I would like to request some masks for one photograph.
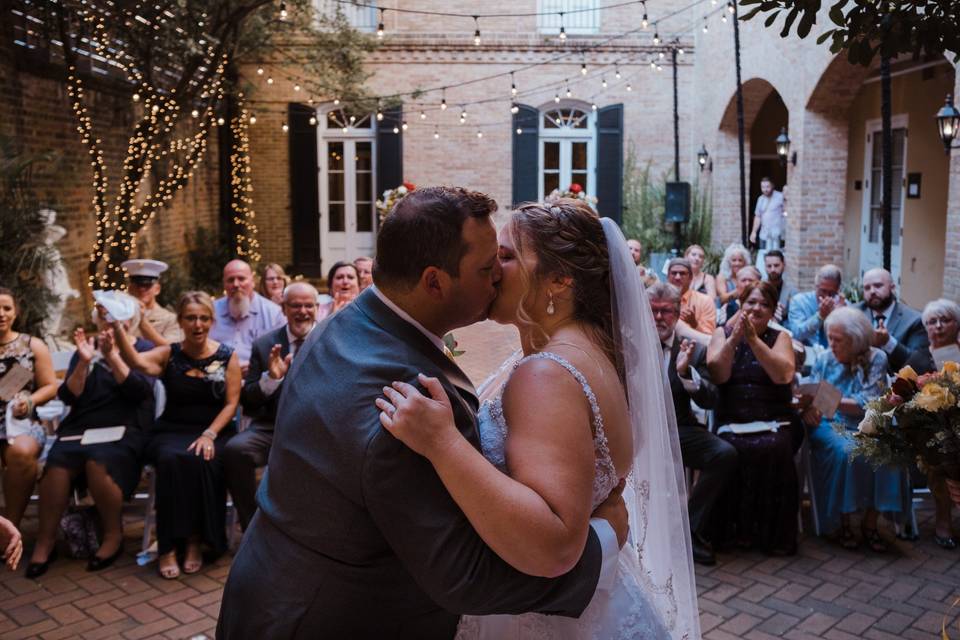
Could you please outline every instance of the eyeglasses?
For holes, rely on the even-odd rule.
[[[956,321],[950,317],[932,317],[926,322],[926,326],[947,326]]]
[[[305,303],[299,304],[289,303],[285,303],[285,306],[289,309],[294,311],[307,310],[313,310],[318,306],[314,303]]]
[[[669,307],[652,307],[652,313],[654,317],[661,316],[672,316],[677,315],[678,311],[675,307],[671,306]]]

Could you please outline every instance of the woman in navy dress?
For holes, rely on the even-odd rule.
[[[123,500],[131,496],[141,477],[141,458],[145,434],[154,418],[153,379],[131,369],[121,358],[101,308],[97,307],[94,317],[100,330],[99,353],[82,328],[73,333],[77,350],[72,357],[64,383],[59,387],[58,396],[72,410],[57,429],[57,439],[47,456],[39,491],[39,528],[37,541],[26,571],[27,577],[36,578],[44,574],[55,557],[54,549],[57,527],[68,502],[71,486],[87,487],[97,508],[103,528],[102,542],[95,555],[88,560],[87,571],[97,571],[110,566],[123,551],[122,512]],[[78,440],[64,439],[83,435],[85,429],[124,426],[122,439],[112,442],[82,445]],[[154,345],[146,340],[129,338],[133,349],[139,352],[150,350]],[[123,324],[128,328],[139,323],[139,314]]]
[[[834,419],[826,419],[811,405],[803,414],[804,422],[810,427],[811,473],[821,527],[830,532],[837,532],[844,548],[853,549],[860,545],[850,526],[850,515],[862,510],[861,530],[863,538],[873,551],[882,552],[887,548],[876,528],[879,512],[899,514],[903,510],[907,479],[904,468],[885,466],[876,469],[863,457],[850,457],[859,423],[865,412],[865,404],[881,395],[887,386],[887,356],[882,350],[871,347],[873,332],[870,322],[861,310],[851,307],[842,307],[835,310],[827,317],[824,328],[831,348],[817,357],[812,374],[813,381],[827,381],[844,394]],[[841,433],[834,429],[833,422],[842,422],[845,431]]]
[[[792,457],[802,442],[803,430],[792,404],[791,384],[796,370],[791,338],[787,333],[768,327],[777,305],[776,290],[767,281],[745,285],[740,297],[741,311],[734,321],[716,330],[708,350],[708,368],[721,393],[715,416],[718,425],[764,421],[777,423],[777,429],[756,433],[723,433],[719,435],[737,449],[740,466],[736,480],[730,483],[714,512],[711,526],[714,543],[723,546],[733,542],[743,547],[759,546],[764,551],[780,555],[795,553],[800,486]]]
[[[157,420],[146,446],[145,459],[156,467],[158,566],[162,578],[173,579],[180,575],[178,553],[183,557],[183,573],[197,573],[202,565],[204,547],[211,558],[223,553],[227,546],[225,529],[226,491],[220,455],[227,441],[235,432],[235,416],[240,396],[241,374],[238,359],[231,348],[208,338],[215,317],[212,299],[204,292],[187,292],[181,296],[177,309],[178,320],[185,336],[183,341],[138,354],[124,339],[119,339],[125,361],[138,370],[160,378],[166,390],[165,410]],[[115,323],[114,328],[123,337],[123,329]]]

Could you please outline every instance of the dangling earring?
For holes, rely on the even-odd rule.
[[[548,304],[545,312],[549,315],[554,315],[555,311],[555,308],[552,293],[548,293],[549,298],[548,299]]]

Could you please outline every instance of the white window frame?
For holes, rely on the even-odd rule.
[[[861,277],[867,269],[882,266],[881,260],[877,258],[870,260],[867,254],[868,249],[872,255],[882,256],[882,227],[879,231],[878,242],[869,242],[869,228],[871,217],[871,206],[873,146],[881,144],[882,126],[882,119],[870,119],[865,124],[863,175],[864,183],[861,216],[860,239],[860,267]],[[905,221],[905,211],[907,206],[905,189],[909,143],[909,115],[904,113],[891,116],[891,129],[905,129],[902,164],[902,179],[900,184],[894,184],[892,188],[901,190],[899,228],[892,229],[891,270],[895,283],[899,284],[901,280],[903,233]]]
[[[374,204],[377,198],[377,122],[373,115],[369,116],[370,127],[364,128],[347,126],[346,131],[341,127],[328,127],[327,113],[340,107],[330,104],[316,108],[318,126],[318,180],[321,213],[320,230],[321,256],[324,264],[332,264],[337,260],[351,261],[359,255],[371,255],[375,243],[376,225],[376,206],[371,204],[371,231],[356,231],[356,169],[348,169],[350,163],[344,162],[344,230],[335,232],[329,231],[329,143],[343,143],[344,158],[348,158],[355,152],[356,142],[369,142],[371,151],[371,199]],[[333,234],[343,234],[334,238]]]
[[[373,6],[361,6],[348,3],[342,3],[335,0],[312,0],[317,15],[328,15],[333,16],[338,6],[342,10],[350,25],[358,31],[368,33],[375,33],[379,20],[377,2],[373,0],[364,0],[363,4]]]
[[[561,192],[572,183],[572,142],[587,142],[587,185],[582,185],[586,194],[595,195],[597,182],[596,167],[596,114],[590,106],[576,101],[562,101],[558,104],[552,102],[540,108],[538,124],[538,198],[541,202],[549,193],[545,193],[544,182],[545,169],[544,158],[544,145],[548,142],[560,142],[559,185]],[[586,129],[564,128],[545,128],[544,121],[546,114],[559,109],[576,109],[586,113],[587,125]]]
[[[537,5],[538,19],[538,31],[542,34],[558,34],[561,24],[559,13],[564,12],[562,23],[566,34],[573,35],[591,35],[599,33],[600,25],[600,0],[538,0]]]

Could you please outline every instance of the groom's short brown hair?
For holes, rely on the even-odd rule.
[[[468,217],[479,219],[487,218],[498,209],[496,202],[484,193],[457,187],[440,186],[415,189],[400,200],[383,220],[377,239],[377,250],[373,273],[374,282],[378,285],[394,286],[408,290],[414,287],[427,267],[434,266],[455,277],[459,276],[459,263],[470,247],[462,238],[463,224]]]

